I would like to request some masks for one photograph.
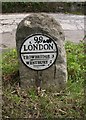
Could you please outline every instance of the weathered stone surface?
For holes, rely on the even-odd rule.
[[[54,91],[60,90],[64,89],[66,81],[67,81],[67,77],[66,60],[66,55],[64,46],[65,42],[65,39],[62,28],[61,28],[60,24],[51,17],[46,14],[42,13],[40,14],[34,13],[22,20],[18,26],[16,34],[16,42],[17,48],[19,59],[20,66],[19,67],[21,83],[21,86],[25,88],[28,88],[32,86],[34,87],[37,86],[39,87],[40,85],[42,89],[44,89]],[[55,63],[49,68],[45,70],[41,71],[37,71],[31,70],[32,69],[26,67],[22,62],[20,58],[20,49],[21,45],[24,41],[25,38],[30,35],[34,34],[37,33],[42,33],[46,34],[50,36],[54,39],[56,44],[57,44],[58,50],[58,56]]]

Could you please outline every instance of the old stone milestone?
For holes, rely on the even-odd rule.
[[[19,63],[19,68],[21,84],[21,87],[25,88],[36,87],[40,87],[41,89],[55,91],[59,91],[64,89],[66,84],[67,78],[66,58],[65,48],[64,47],[65,43],[65,39],[62,28],[61,28],[60,24],[51,17],[46,14],[42,13],[34,13],[25,18],[19,23],[16,33],[16,44],[18,53]]]

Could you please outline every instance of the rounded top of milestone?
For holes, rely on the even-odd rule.
[[[20,51],[20,57],[22,61],[27,67],[32,69],[35,70],[43,70],[48,68],[53,65],[57,57],[58,53],[58,49],[56,43],[55,43],[53,38],[48,35],[42,34],[43,33],[39,33],[31,35],[26,38],[21,46]]]

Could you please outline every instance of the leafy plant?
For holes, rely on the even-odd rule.
[[[68,79],[71,79],[73,81],[79,82],[77,81],[83,80],[81,79],[85,76],[83,76],[85,70],[84,61],[84,43],[82,42],[78,43],[80,44],[75,44],[71,42],[67,42],[66,45],[67,59],[67,63],[68,75]]]

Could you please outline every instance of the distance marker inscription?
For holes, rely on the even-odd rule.
[[[20,51],[20,56],[23,63],[28,67],[34,70],[43,70],[49,68],[51,66],[52,66],[56,59],[58,54],[58,51],[57,46],[53,39],[49,36],[44,34],[35,34],[31,36],[29,36],[26,38],[21,46]]]

